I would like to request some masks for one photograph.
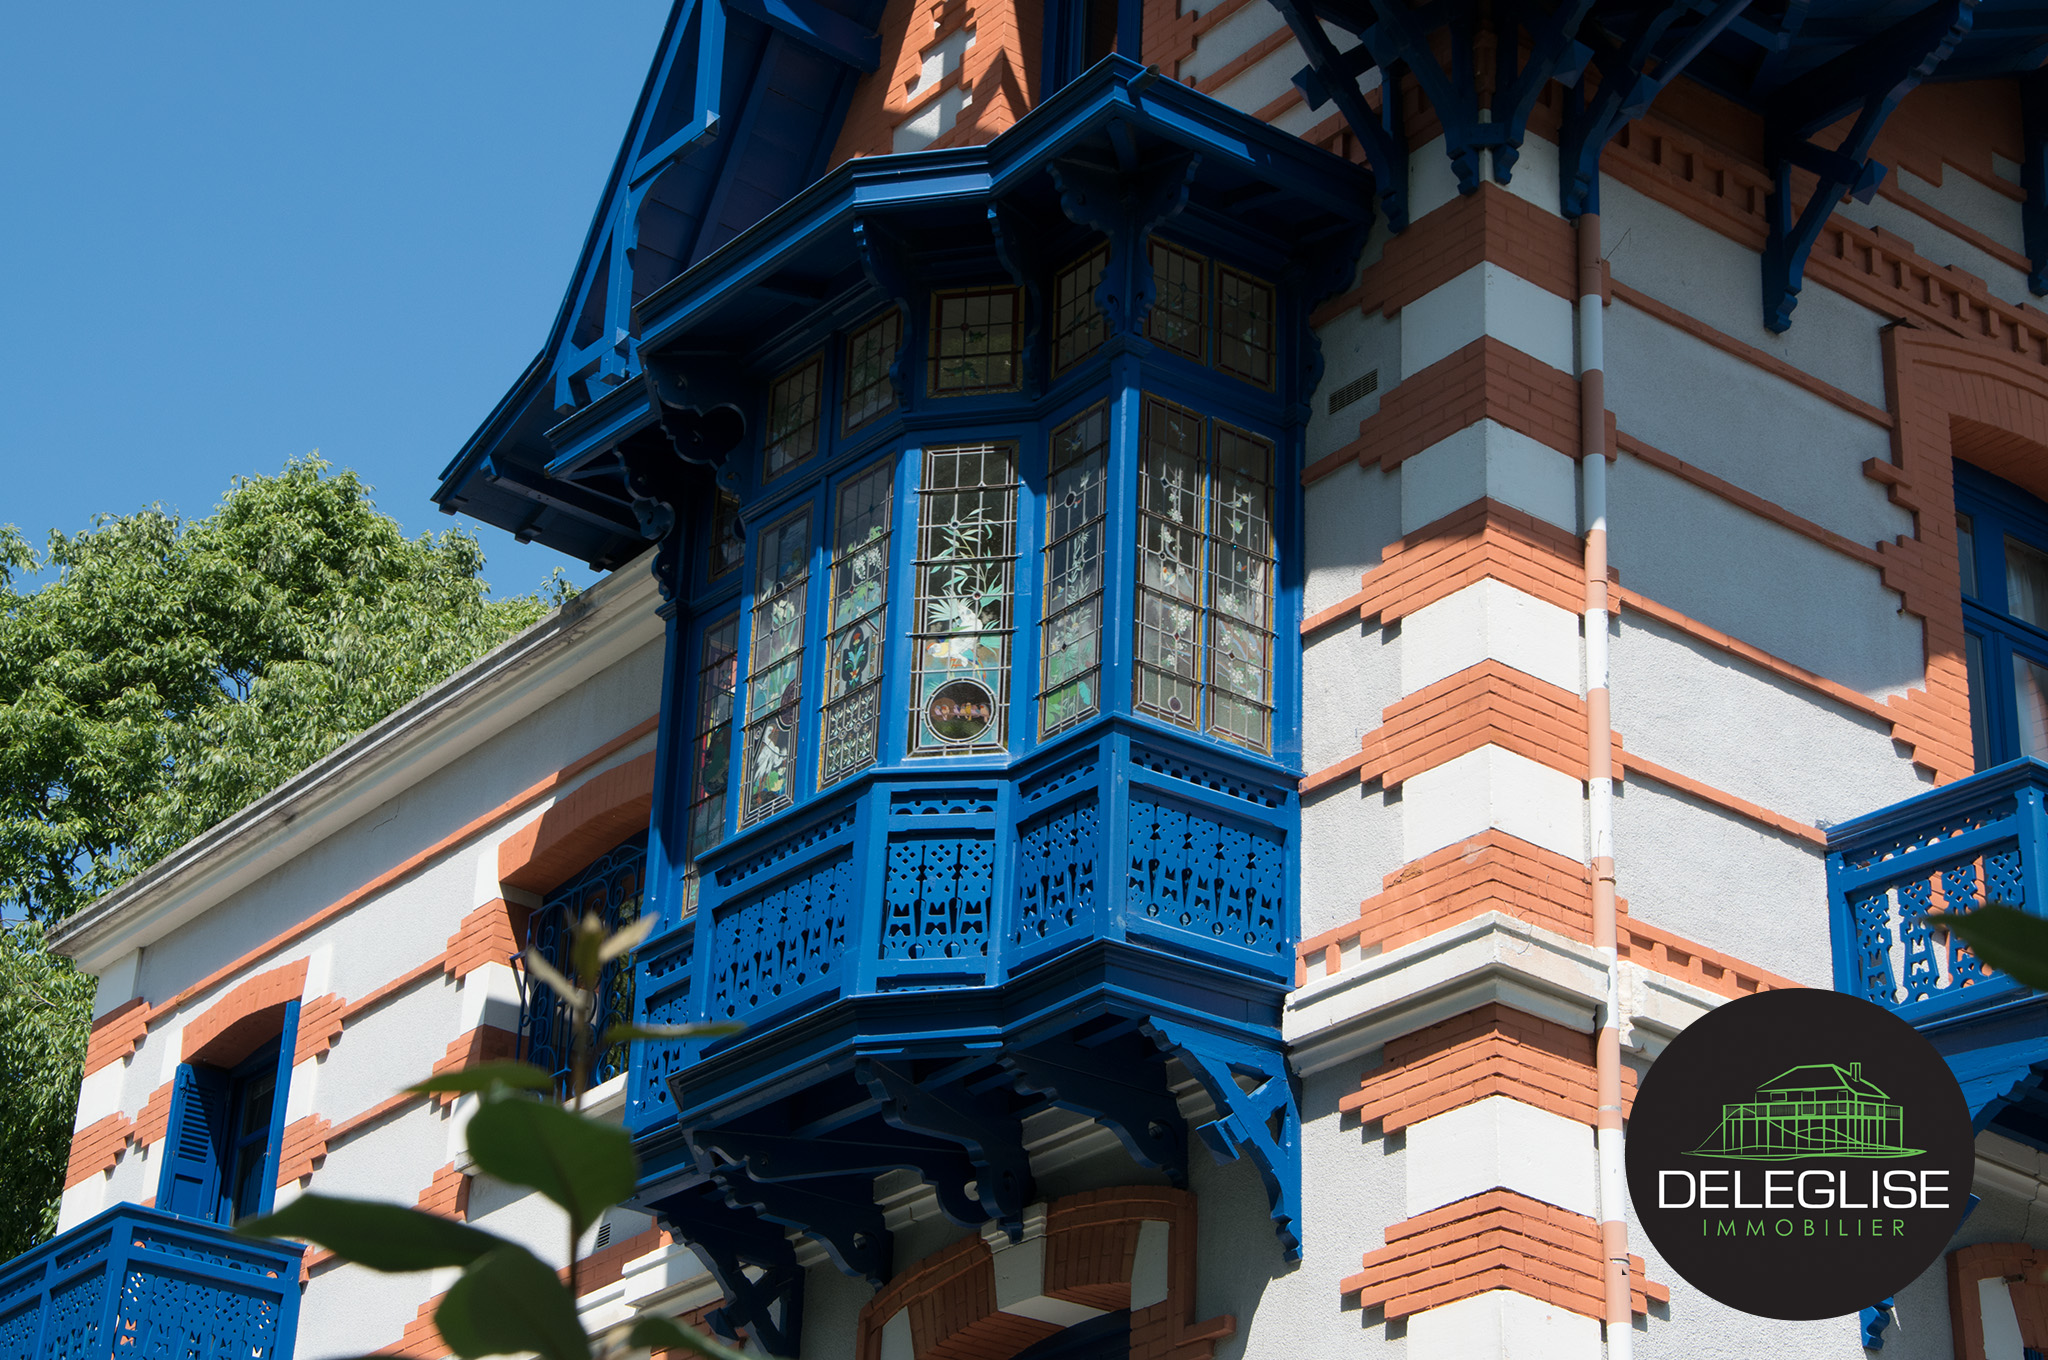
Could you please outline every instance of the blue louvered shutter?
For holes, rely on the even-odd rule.
[[[155,1207],[166,1211],[195,1218],[213,1219],[218,1209],[228,1118],[228,1074],[210,1067],[184,1063],[177,1070],[163,1164]]]

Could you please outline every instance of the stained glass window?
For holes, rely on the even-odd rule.
[[[719,844],[725,834],[732,738],[733,701],[736,685],[738,616],[734,615],[710,624],[704,631],[697,675],[697,709],[692,741],[692,789],[688,825],[685,914],[695,909],[695,860],[703,852]]]
[[[930,390],[934,395],[963,395],[1016,390],[1021,384],[1023,335],[1023,290],[1011,287],[934,294],[929,348]]]
[[[1108,404],[1099,403],[1054,431],[1049,456],[1042,642],[1041,736],[1048,737],[1099,712],[1102,615],[1104,498],[1109,419]]]
[[[768,480],[817,453],[819,443],[823,356],[815,356],[775,381],[770,388],[764,448],[764,475]]]
[[[1275,355],[1275,293],[1271,285],[1227,267],[1218,267],[1218,339],[1216,365],[1219,370],[1264,387],[1273,386]]]
[[[807,508],[762,531],[756,549],[756,579],[751,632],[743,761],[741,822],[743,826],[788,806],[794,798],[795,760],[802,703],[801,684],[811,528],[811,515]]]
[[[1154,239],[1149,246],[1156,300],[1147,320],[1147,336],[1156,343],[1199,362],[1206,360],[1206,263],[1203,257]]]
[[[842,485],[837,496],[826,640],[826,691],[821,748],[820,787],[875,763],[878,757],[894,464],[886,460],[868,472]]]
[[[842,429],[849,431],[894,408],[897,398],[888,372],[901,345],[902,322],[900,313],[893,310],[851,334],[848,340]]]
[[[743,563],[745,546],[739,522],[740,501],[720,488],[717,494],[712,523],[710,555],[710,576],[715,582],[737,568]]]
[[[1108,247],[1103,244],[1059,274],[1055,281],[1055,330],[1053,368],[1057,375],[1099,349],[1107,337],[1107,322],[1096,303],[1096,295],[1108,258]]]
[[[1157,398],[1146,398],[1140,467],[1139,550],[1134,705],[1139,711],[1261,750],[1270,748],[1273,589],[1272,446],[1269,441]]]
[[[1015,550],[1016,451],[1007,445],[971,444],[926,449],[918,526],[916,650],[909,746],[911,754],[945,754],[999,750],[1004,748]]]

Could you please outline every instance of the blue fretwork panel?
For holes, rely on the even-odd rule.
[[[1011,937],[1020,963],[1044,949],[1056,949],[1096,926],[1097,869],[1102,849],[1099,804],[1091,789],[1088,795],[1062,804],[1023,825],[1018,838],[1018,893],[1016,918]]]
[[[892,837],[888,845],[880,955],[884,960],[983,960],[989,955],[989,932],[993,909],[995,848],[992,836],[954,837]]]
[[[1130,806],[1130,838],[1127,861],[1126,908],[1133,925],[1143,922],[1279,958],[1290,949],[1287,926],[1287,852],[1282,838],[1169,800],[1133,797]]]
[[[0,1360],[102,1360],[110,1353],[146,1360],[291,1360],[295,1343],[301,1245],[237,1239],[227,1229],[124,1203],[0,1266]]]
[[[838,987],[857,899],[851,855],[837,853],[717,913],[712,929],[708,1010],[718,1020],[748,1022]]]
[[[692,964],[695,944],[695,921],[690,920],[682,928],[647,941],[636,954],[635,964],[639,972],[640,1023],[655,1025],[685,1024],[695,1018],[691,1005]],[[696,1046],[686,1040],[643,1040],[638,1046],[637,1059],[629,1070],[628,1102],[632,1124],[642,1128],[672,1119],[674,1106],[667,1079],[694,1059]]]
[[[1963,913],[1994,903],[2038,916],[2048,914],[2048,764],[2029,759],[2010,763],[1830,828],[1827,868],[1832,902],[1836,988],[1891,1008],[1927,1033],[1958,1075],[1977,1125],[2048,1149],[2048,999],[1987,967],[1957,939],[1937,930],[1928,913]]]

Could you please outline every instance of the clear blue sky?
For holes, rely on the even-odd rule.
[[[155,501],[192,517],[207,513],[234,474],[268,472],[312,449],[374,484],[379,505],[414,534],[454,524],[428,501],[438,473],[542,345],[660,36],[669,0],[464,0],[152,4],[70,1],[10,6],[0,54],[0,515],[39,545],[50,529],[81,530],[100,511],[131,511]],[[500,595],[530,590],[557,564],[582,583],[593,575],[551,550],[478,526],[490,579]]]

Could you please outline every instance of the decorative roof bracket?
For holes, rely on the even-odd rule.
[[[1002,1065],[1014,1074],[1021,1090],[1043,1094],[1055,1103],[1097,1119],[1113,1131],[1133,1158],[1146,1167],[1164,1172],[1175,1187],[1187,1187],[1187,1129],[1156,1057],[1141,1064],[1109,1064],[1101,1053],[1067,1041],[1052,1040],[1003,1055]]]
[[[1114,168],[1070,158],[1052,161],[1047,168],[1060,195],[1060,208],[1070,220],[1101,232],[1110,239],[1110,258],[1095,297],[1112,333],[1133,333],[1144,325],[1157,297],[1145,246],[1153,229],[1182,210],[1203,157],[1199,153],[1181,152],[1141,164],[1130,128],[1114,119],[1107,129],[1117,164]]]
[[[1787,330],[1803,282],[1803,265],[1833,208],[1845,192],[1867,203],[1887,169],[1868,155],[1890,112],[1924,79],[1931,75],[1969,32],[1979,0],[1939,1],[1776,89],[1766,101],[1766,136],[1774,183],[1766,204],[1769,234],[1763,255],[1763,324],[1774,333]],[[1811,171],[1819,181],[1803,208],[1793,217],[1793,168]],[[1852,110],[1856,119],[1838,146],[1830,150],[1810,140]]]
[[[1037,1196],[1023,1142],[1021,1121],[1002,1107],[1006,1092],[980,1097],[956,1085],[942,1090],[922,1085],[906,1072],[874,1059],[861,1059],[854,1074],[884,1105],[884,1117],[894,1128],[947,1140],[963,1148],[974,1166],[979,1201],[988,1216],[998,1222],[1014,1241],[1022,1239],[1024,1210]]]
[[[1750,0],[1719,0],[1709,8],[1700,0],[1681,0],[1638,12],[1634,33],[1597,42],[1591,57],[1598,73],[1598,89],[1587,99],[1584,83],[1577,84],[1568,100],[1560,136],[1561,211],[1568,218],[1599,211],[1599,162],[1606,145],[1623,126],[1644,114],[1658,95],[1749,6]],[[1705,9],[1705,18],[1690,27],[1677,29],[1677,20]]]
[[[715,1186],[700,1183],[683,1193],[650,1205],[693,1250],[720,1288],[725,1304],[706,1318],[716,1334],[733,1342],[743,1328],[771,1356],[795,1360],[800,1351],[804,1270],[797,1264],[794,1248],[781,1229],[749,1213],[726,1205]]]

